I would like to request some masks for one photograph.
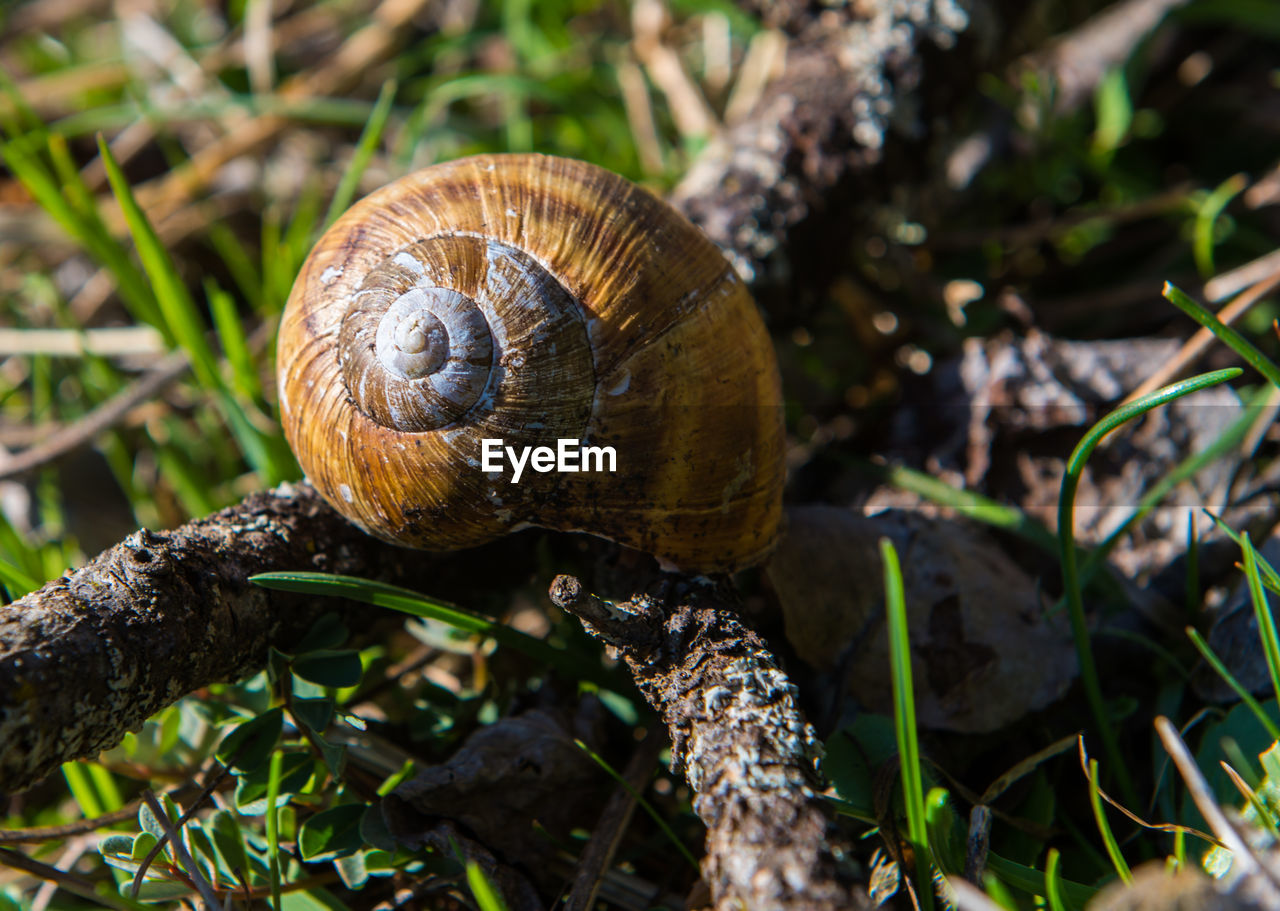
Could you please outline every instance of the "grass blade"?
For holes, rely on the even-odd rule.
[[[506,625],[445,602],[427,598],[410,590],[380,582],[352,577],[308,572],[273,572],[250,576],[250,582],[270,589],[346,598],[444,623],[462,631],[491,637],[500,644],[517,650],[534,660],[552,666],[567,674],[590,680],[607,688],[617,688],[619,682],[597,666],[593,667],[580,661],[573,655]]]
[[[1139,804],[1132,780],[1124,763],[1115,731],[1110,723],[1091,646],[1087,622],[1084,612],[1082,589],[1074,537],[1074,498],[1087,460],[1101,440],[1114,429],[1154,408],[1196,391],[1213,386],[1240,375],[1240,368],[1228,368],[1188,379],[1165,387],[1117,409],[1094,425],[1075,448],[1068,460],[1060,492],[1058,515],[1058,530],[1064,585],[1082,682],[1109,760],[1112,765],[1125,800],[1131,805]]]
[[[468,885],[481,911],[507,911],[507,907],[490,881],[475,861],[468,860],[466,866],[466,873]]]
[[[1260,554],[1255,551],[1255,561],[1263,583],[1266,588],[1276,594],[1280,594],[1280,573]],[[1206,509],[1205,514],[1209,516],[1217,528],[1239,546],[1243,547],[1243,539],[1241,535],[1221,520],[1221,518]]]
[[[90,819],[104,815],[107,811],[100,799],[94,783],[85,764],[79,761],[62,763],[62,771],[68,787],[86,819]]]
[[[101,135],[97,141],[108,180],[128,226],[144,269],[154,289],[164,323],[191,360],[193,371],[202,386],[207,389],[220,388],[215,356],[205,337],[205,329],[194,302],[166,250],[134,196],[124,175]]]
[[[1214,274],[1213,252],[1215,241],[1215,230],[1219,217],[1231,200],[1247,186],[1248,180],[1244,174],[1236,174],[1223,182],[1207,195],[1197,211],[1194,225],[1193,254],[1199,274],[1206,279]]]
[[[1280,740],[1280,728],[1263,709],[1254,697],[1244,688],[1200,635],[1193,627],[1186,627],[1186,633],[1204,659],[1233,690],[1261,723],[1273,740]]]
[[[206,339],[204,324],[197,307],[154,229],[136,200],[126,179],[103,139],[99,136],[99,147],[107,177],[133,238],[145,271],[153,286],[164,324],[190,358],[193,372],[200,386],[213,396],[246,459],[270,486],[294,475],[291,457],[285,455],[279,438],[273,440],[257,429],[227,388],[218,369],[216,355]]]
[[[224,354],[231,368],[232,382],[239,394],[249,401],[261,401],[262,389],[252,355],[232,297],[214,282],[210,280],[205,282],[205,290],[216,332]]]
[[[1244,414],[1224,431],[1203,451],[1187,456],[1169,472],[1146,489],[1132,515],[1111,533],[1090,553],[1081,569],[1082,581],[1085,585],[1105,561],[1106,557],[1135,524],[1141,521],[1175,488],[1236,447],[1256,421],[1263,395],[1257,395],[1246,405]]]
[[[1097,759],[1090,759],[1088,769],[1090,801],[1096,823],[1103,840],[1108,855],[1121,880],[1127,885],[1132,885],[1133,880],[1132,875],[1106,818],[1097,781],[1098,773]]]
[[[1047,855],[1045,875],[1045,895],[1050,911],[1067,911],[1061,892],[1061,883],[1059,870],[1060,852],[1055,848],[1050,848]]]
[[[975,492],[954,487],[938,478],[902,465],[884,467],[867,464],[867,467],[883,478],[885,482],[919,495],[931,501],[951,508],[976,521],[1015,533],[1051,554],[1057,553],[1057,539],[1044,525],[1029,517],[1017,507],[998,502]]]
[[[1247,532],[1242,532],[1242,543],[1244,570],[1251,599],[1258,625],[1259,636],[1272,682],[1274,692],[1280,699],[1280,645],[1274,619],[1263,588],[1257,564],[1257,555]]]
[[[1199,544],[1194,512],[1188,514],[1186,551],[1187,557],[1186,576],[1184,589],[1185,595],[1185,603],[1188,617],[1193,618],[1198,614],[1201,601],[1199,574]]]
[[[893,694],[895,730],[900,760],[900,771],[909,839],[914,849],[918,900],[925,911],[933,908],[932,861],[929,849],[922,776],[916,726],[910,649],[902,574],[896,550],[889,538],[880,538],[880,548],[883,561],[891,677]]]
[[[277,805],[280,787],[283,758],[283,752],[277,749],[271,755],[266,800],[266,837],[269,856],[271,901],[273,911],[281,911],[281,869],[279,835],[279,809]]]
[[[343,212],[349,207],[358,188],[361,179],[385,130],[396,91],[396,82],[390,79],[383,86],[373,109],[355,148],[350,164],[344,172],[334,193],[322,224],[325,229]]]
[[[1046,895],[1048,888],[1045,874],[1039,870],[1005,858],[993,852],[988,855],[988,872],[998,877],[1000,881],[1029,895]],[[1097,891],[1094,887],[1059,878],[1059,890],[1065,898],[1069,907],[1077,909],[1084,908]]]
[[[11,140],[0,144],[0,157],[37,202],[63,230],[113,275],[123,302],[136,320],[155,326],[164,336],[169,345],[174,341],[164,324],[151,291],[141,273],[133,264],[123,246],[110,235],[94,208],[87,212],[76,208],[63,194],[61,181],[47,169],[30,147],[39,134],[32,134],[20,140]],[[79,181],[78,172],[73,180]]]
[[[1208,310],[1171,283],[1166,282],[1162,292],[1164,297],[1201,325],[1206,328],[1275,386],[1280,389],[1280,368],[1251,343],[1232,328],[1221,322],[1214,313]]]
[[[1280,842],[1280,831],[1277,827],[1275,818],[1272,812],[1263,801],[1257,792],[1256,786],[1250,785],[1238,771],[1225,761],[1220,760],[1220,766],[1228,776],[1232,783],[1247,801],[1254,811],[1256,820],[1266,829],[1273,843]]]

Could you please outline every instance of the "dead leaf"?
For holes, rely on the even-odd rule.
[[[591,711],[582,708],[575,719],[562,712],[539,708],[504,718],[475,732],[447,762],[428,768],[395,789],[384,801],[383,813],[395,838],[415,847],[429,842],[441,819],[456,822],[504,862],[517,865],[536,879],[554,853],[554,845],[534,824],[561,838],[575,825],[591,825],[598,811],[607,779],[591,758],[573,742],[576,737],[591,743],[597,739],[591,732]]]
[[[891,713],[891,689],[883,604],[883,575],[878,542],[883,535],[893,540],[903,566],[918,719],[924,727],[962,732],[985,732],[999,729],[1030,711],[1041,709],[1062,695],[1076,675],[1076,660],[1065,616],[1048,620],[1035,585],[980,528],[958,520],[933,520],[917,514],[891,511],[870,518],[845,509],[819,506],[790,509],[788,530],[765,571],[783,609],[787,637],[802,659],[822,672],[846,665],[848,693],[869,710]]]
[[[1008,332],[986,340],[971,337],[958,360],[942,363],[934,372],[929,398],[914,408],[902,408],[887,454],[952,483],[1016,505],[1052,530],[1066,458],[1089,427],[1112,410],[1157,367],[1178,352],[1177,339],[1126,339],[1111,341],[1065,341],[1034,330],[1020,338]],[[1245,411],[1233,389],[1220,386],[1198,392],[1152,412],[1110,436],[1089,461],[1076,495],[1076,539],[1082,546],[1097,544],[1128,519],[1150,486],[1190,454],[1205,450]],[[1178,487],[1112,551],[1111,562],[1133,579],[1159,571],[1185,552],[1187,516],[1192,515],[1202,538],[1211,532],[1211,522],[1198,511],[1205,506],[1220,508],[1228,502],[1233,474],[1242,462],[1239,453],[1230,453]]]

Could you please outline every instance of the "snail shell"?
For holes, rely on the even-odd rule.
[[[346,212],[322,238],[300,271],[283,316],[278,350],[280,405],[285,432],[307,476],[330,503],[370,534],[427,550],[473,546],[529,525],[598,535],[653,554],[667,564],[691,571],[731,570],[756,562],[771,548],[779,528],[784,470],[780,384],[771,341],[743,284],[715,246],[667,204],[610,172],[585,163],[536,155],[477,156],[428,168],[383,187]],[[481,471],[483,439],[501,439],[506,447],[555,446],[562,438],[616,450],[616,472],[524,472],[517,484],[506,462],[502,473]]]

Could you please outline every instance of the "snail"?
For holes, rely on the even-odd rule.
[[[593,534],[653,554],[666,567],[693,572],[730,571],[761,561],[779,533],[784,472],[780,380],[771,342],[746,287],[716,247],[668,204],[611,172],[582,162],[539,155],[476,156],[433,166],[401,178],[353,205],[321,238],[300,271],[283,314],[278,347],[279,404],[285,433],[308,478],[334,508],[371,534],[404,545],[440,551],[473,546],[528,526]],[[491,459],[495,452],[562,454],[565,442],[616,454],[612,472],[600,457],[586,470],[526,469],[517,482],[510,464]]]

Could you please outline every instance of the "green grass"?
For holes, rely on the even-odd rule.
[[[933,908],[933,888],[931,878],[933,862],[929,844],[924,799],[923,779],[917,735],[910,649],[902,574],[896,551],[890,539],[882,538],[880,544],[884,576],[895,728],[897,741],[903,806],[907,822],[907,838],[912,848],[915,861],[916,896],[921,907],[927,911]]]
[[[1100,735],[1126,801],[1133,805],[1138,803],[1137,791],[1120,750],[1118,737],[1104,699],[1091,645],[1084,609],[1082,587],[1080,583],[1074,534],[1074,498],[1085,464],[1095,448],[1109,433],[1131,420],[1155,408],[1201,389],[1208,388],[1240,375],[1240,368],[1228,368],[1167,386],[1116,410],[1093,426],[1076,447],[1067,461],[1066,471],[1059,498],[1058,527],[1062,568],[1072,630],[1081,676],[1097,731]]]

